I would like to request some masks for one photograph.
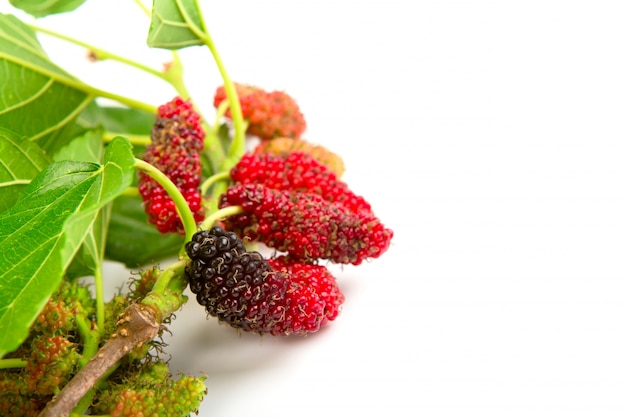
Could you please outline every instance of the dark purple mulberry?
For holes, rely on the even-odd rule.
[[[226,232],[217,225],[209,231],[201,231],[196,233],[191,241],[186,244],[186,252],[191,260],[185,271],[191,290],[196,296],[198,302],[205,307],[208,313],[236,328],[261,333],[268,333],[274,323],[284,316],[285,308],[282,303],[288,283],[284,275],[275,273],[259,252],[247,252],[241,240],[233,232]]]

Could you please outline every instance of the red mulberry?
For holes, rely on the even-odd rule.
[[[143,160],[153,165],[167,175],[174,183],[183,195],[193,213],[196,221],[201,221],[204,217],[199,189],[201,169],[200,152],[203,148],[205,134],[200,123],[200,117],[193,109],[192,104],[178,97],[170,102],[159,107],[158,115],[151,134],[152,142],[147,148]],[[174,203],[161,186],[146,173],[140,172],[139,191],[144,201],[145,208],[149,221],[157,226],[158,230],[163,233],[173,232],[184,234],[184,229],[181,220],[176,211]]]
[[[388,249],[393,233],[388,229],[372,214],[364,211],[356,213],[346,212],[341,205],[330,203],[317,195],[275,190],[259,184],[232,185],[220,198],[220,207],[241,206],[244,212],[227,218],[224,223],[226,228],[247,239],[259,241],[282,252],[287,252],[300,260],[330,259],[332,262],[358,265],[365,259],[376,258]]]
[[[248,122],[247,133],[257,136],[262,139],[271,139],[277,137],[300,137],[306,128],[306,122],[297,104],[293,98],[284,92],[280,91],[269,92],[254,86],[239,84],[235,84],[235,86],[242,110],[243,116]],[[216,109],[227,98],[225,89],[222,85],[216,91],[214,98],[214,105]],[[230,111],[227,111],[226,116],[230,118]]]
[[[343,303],[345,298],[338,286],[334,277],[325,266],[299,262],[295,259],[285,256],[280,256],[273,259],[269,259],[268,262],[275,271],[279,271],[289,275],[291,281],[303,287],[308,287],[325,303],[323,324],[327,321],[333,320],[338,316],[340,307]]]
[[[328,168],[315,160],[312,155],[302,152],[295,152],[285,156],[270,154],[260,154],[248,153],[244,155],[235,167],[230,171],[233,182],[243,184],[262,184],[266,187],[271,189],[318,195],[328,202],[339,203],[346,209],[354,213],[362,211],[371,212],[371,205],[362,197],[357,195],[349,189],[346,183],[338,179],[336,175]]]

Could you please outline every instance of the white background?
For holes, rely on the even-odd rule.
[[[332,267],[347,299],[339,318],[319,333],[303,338],[277,338],[240,334],[206,316],[192,299],[176,317],[169,340],[172,372],[206,373],[208,392],[199,415],[219,417],[355,416],[364,415],[439,417],[444,416],[626,416],[626,122],[626,4],[622,1],[489,1],[485,0],[379,1],[249,1],[201,1],[209,30],[234,81],[287,91],[297,100],[309,124],[304,138],[325,145],[343,156],[347,169],[344,179],[354,191],[366,197],[384,223],[395,231],[392,247],[383,257],[357,267]],[[148,20],[130,0],[89,1],[76,14],[42,19],[39,23],[157,67],[168,58],[168,53],[145,48]],[[53,59],[89,83],[158,105],[175,94],[161,81],[114,63],[87,63],[82,49],[43,39]],[[182,51],[190,90],[205,113],[210,114],[213,91],[221,82],[207,49],[196,47]],[[118,265],[107,266],[110,289],[123,284],[129,273]],[[1,10],[12,10],[4,1]]]

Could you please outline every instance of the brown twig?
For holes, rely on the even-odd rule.
[[[160,326],[160,319],[154,309],[148,306],[139,303],[130,305],[119,317],[116,330],[98,352],[45,407],[38,417],[67,417],[78,402],[106,371],[131,350],[150,341],[158,334]]]

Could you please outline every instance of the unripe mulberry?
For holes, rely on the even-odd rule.
[[[66,334],[76,328],[76,318],[80,316],[84,318],[90,317],[95,311],[95,303],[90,294],[88,289],[75,281],[70,282],[63,279],[60,285],[50,298],[38,316],[31,329],[31,333],[62,333]]]
[[[377,258],[388,249],[394,232],[388,229],[371,213],[363,211],[356,213],[347,212],[342,206],[328,202],[317,195],[283,191],[269,188],[259,184],[237,184],[229,187],[226,193],[222,194],[220,201],[220,208],[231,206],[241,206],[243,213],[229,217],[224,222],[226,229],[252,241],[258,240],[268,246],[282,252],[286,252],[300,260],[328,259],[332,262],[357,265],[369,258]]]
[[[295,100],[285,92],[279,91],[268,92],[260,88],[242,84],[235,84],[242,111],[243,117],[248,123],[247,133],[257,136],[262,139],[271,139],[277,137],[300,137],[306,128],[306,122]],[[225,89],[222,85],[216,91],[214,98],[214,105],[216,109],[227,97]],[[225,116],[231,117],[230,109]]]
[[[344,162],[340,156],[321,145],[316,145],[304,139],[281,137],[269,140],[263,140],[254,148],[253,152],[259,154],[274,154],[286,157],[295,152],[302,152],[311,155],[316,161],[325,166],[337,176],[337,178],[341,178],[345,170]]]
[[[143,159],[163,172],[178,188],[187,202],[197,223],[204,218],[199,187],[200,183],[201,168],[200,152],[203,148],[205,134],[200,123],[200,116],[194,111],[192,103],[178,97],[170,102],[160,106],[156,121],[151,134],[152,142],[147,148],[144,154]],[[144,201],[144,206],[150,222],[156,225],[158,230],[162,233],[174,232],[184,234],[184,230],[181,219],[176,211],[174,203],[161,186],[145,172],[140,172],[139,185],[139,191]]]
[[[41,395],[53,394],[55,389],[63,386],[71,377],[76,369],[80,355],[77,351],[76,345],[63,336],[40,336],[32,342],[32,353],[24,369],[25,375],[24,377],[30,390]]]
[[[269,154],[246,153],[231,171],[232,182],[243,184],[261,184],[271,189],[317,195],[329,202],[341,204],[347,210],[354,213],[362,211],[371,212],[371,206],[364,198],[351,191],[346,183],[338,179],[336,175],[328,168],[315,160],[312,155],[301,152],[294,152],[285,156]]]
[[[103,414],[122,417],[146,417],[150,416],[186,417],[193,413],[197,413],[200,404],[206,392],[204,377],[195,377],[183,375],[176,381],[172,380],[167,364],[159,360],[153,363],[149,363],[136,370],[125,370],[122,382],[112,382],[107,381],[101,386],[97,401],[93,404],[92,411],[97,414]]]

